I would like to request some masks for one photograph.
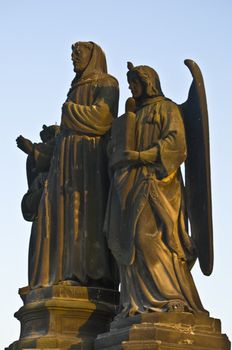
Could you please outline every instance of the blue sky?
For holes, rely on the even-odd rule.
[[[211,277],[202,276],[197,263],[192,272],[203,303],[212,316],[221,319],[223,331],[232,339],[232,329],[231,314],[232,310],[231,253],[232,246],[231,227],[231,179],[232,169],[231,160],[232,138],[231,106],[232,96],[231,84],[232,40],[232,26],[231,22],[232,4],[231,0],[201,0],[189,1],[173,0],[165,1],[145,0],[141,1],[123,0],[112,1],[100,0],[96,1],[52,0],[0,0],[0,69],[1,127],[0,149],[2,196],[0,203],[1,223],[0,245],[1,305],[0,325],[1,331],[0,348],[4,348],[19,337],[19,322],[12,316],[22,304],[17,293],[18,288],[27,285],[27,258],[30,233],[30,224],[23,220],[20,209],[21,198],[27,189],[25,170],[25,155],[16,148],[15,139],[20,133],[36,142],[42,124],[60,123],[60,111],[73,76],[72,65],[70,60],[71,44],[76,41],[94,41],[104,48],[107,57],[109,73],[117,77],[120,84],[120,115],[124,110],[124,103],[129,94],[126,78],[126,62],[130,59],[135,65],[144,64],[150,65],[158,71],[164,93],[179,104],[186,99],[191,80],[190,73],[183,63],[185,58],[194,59],[200,66],[204,77],[208,102],[210,133],[215,259],[215,268]]]

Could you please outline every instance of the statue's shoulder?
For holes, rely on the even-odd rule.
[[[165,97],[159,102],[160,104],[160,111],[163,112],[177,111],[179,112],[180,110],[179,105],[170,99]]]
[[[116,78],[113,76],[109,74],[105,73],[101,73],[99,76],[98,83],[99,86],[113,86],[118,88],[119,86],[119,84]]]
[[[171,107],[178,107],[178,106],[174,101],[169,98],[165,97],[164,96],[160,102],[162,106]]]

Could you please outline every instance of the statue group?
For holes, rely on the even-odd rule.
[[[27,167],[28,189],[22,200],[22,210],[24,218],[32,223],[29,253],[29,291],[54,286],[80,286],[117,290],[120,283],[120,302],[114,322],[144,314],[190,313],[200,315],[208,315],[201,302],[191,274],[191,269],[198,257],[204,274],[208,275],[212,272],[213,260],[208,123],[207,108],[203,80],[198,66],[191,60],[184,61],[194,77],[186,103],[178,105],[163,95],[158,74],[153,68],[144,65],[136,66],[129,62],[127,77],[132,96],[126,102],[125,114],[117,118],[119,94],[118,81],[108,74],[105,55],[100,47],[92,42],[77,42],[72,47],[72,58],[75,75],[63,106],[60,125],[44,126],[40,134],[41,143],[33,143],[22,136],[17,137],[17,146],[27,154]],[[180,166],[185,163],[185,179],[183,180]]]

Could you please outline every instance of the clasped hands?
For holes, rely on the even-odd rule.
[[[139,165],[152,165],[157,161],[158,153],[158,148],[159,147],[155,146],[147,150],[139,152],[137,151],[129,150],[125,150],[120,152],[115,160],[116,161],[111,162],[111,167],[114,168],[119,168],[125,166],[138,164]]]

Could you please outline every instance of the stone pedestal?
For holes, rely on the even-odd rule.
[[[95,350],[183,350],[230,350],[230,342],[225,334],[221,334],[221,327],[220,320],[211,318],[206,315],[194,315],[190,313],[174,313],[151,313],[139,315],[122,320],[113,322],[111,326],[110,332],[99,335],[95,341]]]
[[[25,305],[18,310],[14,315],[21,322],[21,330],[20,339],[9,346],[6,350],[41,349],[72,350],[92,350],[94,347],[94,340],[98,334],[109,331],[109,326],[115,313],[116,305],[118,301],[118,293],[113,290],[72,286],[57,285],[51,287],[35,289],[30,291],[25,287],[19,291]]]

